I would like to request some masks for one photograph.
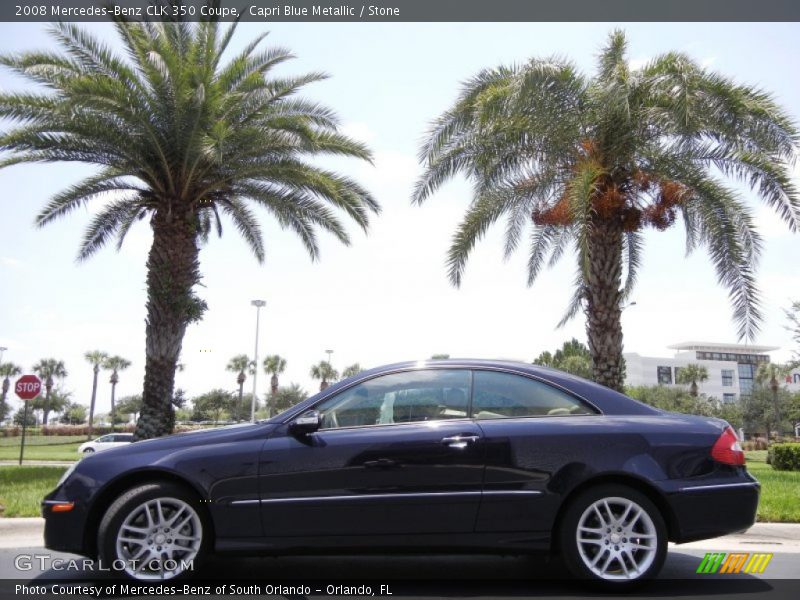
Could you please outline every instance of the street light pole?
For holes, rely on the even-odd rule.
[[[0,347],[0,364],[2,364],[2,358],[4,353],[8,348],[6,347]]]
[[[251,402],[251,422],[255,422],[255,407],[257,396],[258,357],[259,328],[260,320],[260,309],[267,304],[264,300],[252,300],[251,305],[255,306],[257,315],[256,319],[255,340],[254,361],[253,390]]]

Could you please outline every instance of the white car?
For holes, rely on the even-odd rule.
[[[85,455],[90,455],[100,451],[129,444],[133,442],[133,433],[116,433],[102,436],[94,440],[85,442],[78,447],[78,453]]]

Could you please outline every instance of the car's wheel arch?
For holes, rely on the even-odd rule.
[[[656,506],[665,522],[669,540],[675,540],[679,535],[679,529],[676,517],[664,495],[650,482],[644,479],[628,473],[606,473],[593,476],[582,481],[565,493],[553,523],[551,534],[551,550],[555,552],[559,550],[558,546],[559,532],[562,525],[564,516],[568,508],[582,493],[591,488],[608,484],[613,484],[626,486],[643,494]]]
[[[98,552],[97,543],[97,536],[100,524],[106,511],[117,498],[128,490],[141,485],[152,483],[168,483],[178,485],[195,495],[201,501],[198,505],[198,509],[204,512],[205,521],[210,527],[210,540],[214,539],[214,524],[210,513],[205,507],[202,501],[206,496],[200,488],[184,477],[172,471],[151,468],[127,473],[107,483],[97,494],[91,505],[84,532],[84,550],[88,556],[97,557]]]

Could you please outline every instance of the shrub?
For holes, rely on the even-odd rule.
[[[744,450],[746,451],[763,450],[767,450],[769,446],[768,440],[764,437],[754,437],[753,439],[745,441],[742,445]]]
[[[768,454],[768,459],[773,469],[783,471],[800,471],[800,443],[786,443],[784,444],[773,444],[770,448]]]

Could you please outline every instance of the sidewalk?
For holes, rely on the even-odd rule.
[[[758,523],[746,532],[708,540],[679,545],[670,544],[671,548],[676,550],[687,549],[704,549],[724,551],[767,551],[789,553],[800,553],[800,524]],[[41,547],[43,543],[43,532],[44,520],[40,518],[0,518],[0,548],[12,548]]]

